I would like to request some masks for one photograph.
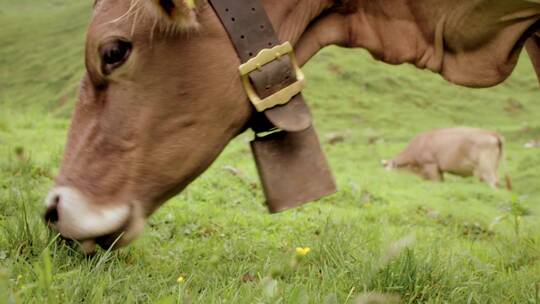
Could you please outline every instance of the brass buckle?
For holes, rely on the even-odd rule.
[[[262,112],[278,105],[282,105],[287,103],[304,89],[305,85],[305,77],[299,66],[292,46],[289,41],[270,49],[264,49],[260,51],[258,55],[241,65],[240,64],[239,70],[241,75],[244,88],[250,100],[258,112]],[[263,99],[259,97],[250,81],[249,76],[250,73],[256,70],[260,70],[261,67],[275,60],[279,60],[283,55],[289,55],[291,60],[292,65],[295,72],[297,81],[285,88]]]

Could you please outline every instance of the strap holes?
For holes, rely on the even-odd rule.
[[[249,56],[252,57],[253,55],[253,53],[251,52],[249,52]]]
[[[269,41],[268,46],[272,46],[272,42],[270,42]]]
[[[231,17],[231,21],[234,22],[237,20],[233,17],[232,19]]]
[[[229,12],[229,8],[225,8],[225,12]]]
[[[253,6],[251,9],[254,13],[256,10]]]
[[[263,30],[264,30],[265,26],[264,25],[260,25],[260,29]]]
[[[245,36],[243,35],[240,36],[241,39],[245,39]]]

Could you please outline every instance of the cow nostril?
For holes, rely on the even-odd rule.
[[[54,223],[58,222],[59,219],[57,207],[60,202],[60,196],[57,195],[53,197],[52,203],[48,209],[47,209],[44,217],[46,222],[54,224]]]
[[[47,223],[51,223],[53,224],[59,221],[57,220],[59,219],[57,210],[56,206],[53,206],[46,211],[45,216],[45,220]]]

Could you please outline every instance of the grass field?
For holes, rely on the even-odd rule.
[[[0,303],[368,303],[540,303],[540,149],[523,149],[523,143],[540,136],[540,90],[527,57],[523,57],[511,79],[496,88],[476,90],[452,86],[433,74],[405,66],[388,66],[374,61],[365,51],[330,48],[319,54],[305,69],[310,83],[306,93],[340,190],[337,194],[301,208],[273,216],[266,212],[258,179],[247,144],[252,134],[244,134],[234,141],[208,171],[181,194],[169,202],[151,218],[143,236],[129,247],[115,252],[100,252],[90,259],[59,241],[42,223],[42,201],[57,172],[78,82],[83,72],[84,31],[91,12],[91,1],[0,0]],[[437,127],[464,125],[494,129],[506,136],[508,167],[515,191],[494,190],[473,179],[448,177],[446,183],[427,182],[406,173],[387,173],[379,166],[380,159],[393,157],[416,133]],[[308,247],[312,250],[305,257],[296,254],[296,247]]]

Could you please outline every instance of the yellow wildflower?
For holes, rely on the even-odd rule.
[[[365,203],[363,206],[363,208],[368,209],[374,206],[373,205],[372,203]]]
[[[182,276],[180,276],[179,278],[178,276],[177,283],[181,284],[185,282],[185,278]]]
[[[302,248],[303,247],[297,247],[296,250],[296,254],[299,256],[305,256],[312,250],[308,247]]]

